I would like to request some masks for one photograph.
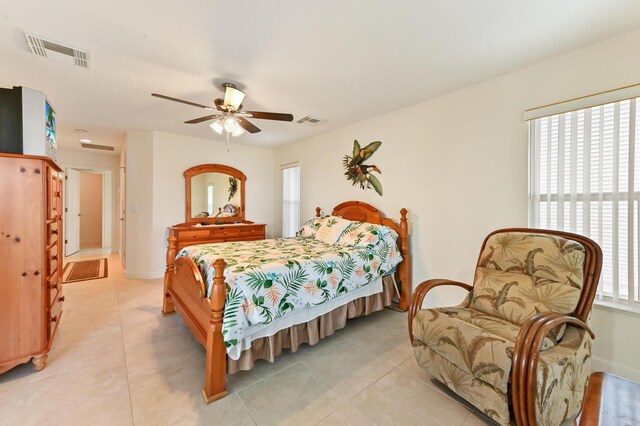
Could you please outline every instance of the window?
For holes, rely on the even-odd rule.
[[[639,220],[640,212],[640,148],[635,144],[640,131],[640,102],[634,98],[537,118],[530,122],[531,141],[530,224],[535,227],[569,231],[588,236],[598,243],[603,251],[603,268],[596,299],[640,308],[639,280],[640,276],[639,248],[640,234]]]
[[[214,188],[213,184],[209,184],[206,186],[207,194],[207,210],[210,215],[214,213]]]
[[[287,238],[295,236],[300,227],[300,167],[296,164],[282,166],[283,188],[283,237]]]

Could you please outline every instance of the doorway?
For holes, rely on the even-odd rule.
[[[79,246],[80,250],[85,250],[102,248],[102,221],[103,199],[102,193],[103,187],[103,177],[101,173],[87,172],[80,172],[80,218]]]
[[[111,244],[112,198],[112,171],[71,168],[67,168],[65,179],[65,256],[69,256],[81,251],[110,250]]]

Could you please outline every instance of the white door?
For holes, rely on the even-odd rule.
[[[126,230],[125,226],[126,222],[125,220],[126,204],[126,171],[124,166],[120,166],[120,197],[119,201],[120,211],[119,219],[120,231],[120,254],[122,265],[125,268],[125,244]]]
[[[79,251],[80,241],[80,174],[77,170],[66,168],[66,198],[65,203],[66,207],[65,212],[65,256],[69,256]]]

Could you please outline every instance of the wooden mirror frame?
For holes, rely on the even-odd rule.
[[[244,222],[245,218],[245,189],[246,175],[239,170],[229,166],[218,164],[204,164],[192,167],[186,170],[183,174],[185,178],[186,188],[185,194],[186,200],[186,213],[185,218],[187,223],[225,223]],[[231,217],[199,218],[195,218],[191,217],[191,178],[204,173],[223,173],[237,178],[240,182],[240,208],[236,215]]]

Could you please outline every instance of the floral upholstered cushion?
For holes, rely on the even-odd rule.
[[[315,237],[318,240],[331,245],[335,244],[344,231],[352,224],[352,221],[335,216],[328,216],[320,219],[320,225],[317,230]]]
[[[413,322],[414,339],[413,344],[416,361],[420,366],[429,370],[432,375],[475,406],[499,424],[511,425],[508,396],[514,343],[520,328],[508,322],[464,307],[427,309],[418,312]],[[592,341],[588,333],[569,325],[559,344],[548,338],[544,340],[537,370],[536,413],[537,425],[554,425],[563,424],[576,415],[580,408],[589,375]]]
[[[373,224],[365,222],[353,222],[349,228],[341,235],[337,242],[337,244],[356,247],[373,247],[386,235],[393,232],[388,226]]]
[[[433,309],[419,311],[414,320],[414,336],[436,353],[467,373],[503,392],[507,392],[508,379],[511,368],[514,342],[484,329]]]
[[[447,307],[445,308],[435,308],[435,310],[458,320],[463,321],[494,334],[515,344],[519,333],[520,333],[521,327],[509,321],[473,309],[460,307]],[[542,351],[556,345],[557,339],[551,332],[543,341]]]
[[[584,248],[576,242],[549,235],[504,232],[490,237],[481,255],[475,277],[470,308],[501,318],[516,324],[521,324],[533,315],[544,312],[572,313],[578,303],[583,282]]]
[[[315,238],[317,230],[320,226],[320,218],[312,218],[303,224],[302,228],[298,232],[298,237],[309,238]]]

